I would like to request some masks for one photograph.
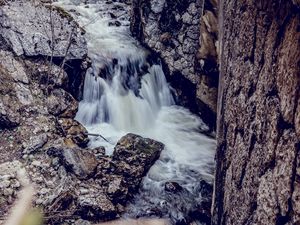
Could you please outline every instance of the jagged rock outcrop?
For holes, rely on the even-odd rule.
[[[68,14],[61,9],[57,7],[35,3],[28,1],[15,1],[1,7],[0,20],[0,29],[2,45],[9,49],[12,49],[17,56],[23,55],[28,57],[41,56],[66,57],[66,59],[83,59],[87,54],[87,48],[84,48],[86,41],[82,35],[83,31]]]
[[[131,25],[131,30],[134,36],[138,38],[141,42],[155,52],[159,53],[165,64],[170,76],[168,78],[172,85],[177,91],[177,95],[179,103],[202,115],[202,119],[210,125],[210,127],[215,127],[217,99],[218,73],[217,51],[217,38],[218,34],[217,23],[217,1],[213,0],[208,1],[198,0],[180,0],[176,1],[170,0],[132,0]]]
[[[220,14],[221,67],[218,130],[218,141],[216,169],[215,194],[213,212],[213,224],[300,224],[300,219],[300,128],[300,47],[299,43],[300,37],[299,29],[300,25],[300,16],[299,1],[270,1],[241,1],[231,0],[229,1],[221,1]]]
[[[28,58],[44,58],[60,67],[64,67],[69,76],[69,87],[68,91],[76,98],[80,98],[81,95],[80,90],[82,88],[84,75],[84,69],[87,63],[85,59],[87,55],[86,39],[83,37],[84,31],[72,18],[69,14],[62,9],[58,7],[31,1],[17,0],[1,5],[0,10],[0,45],[1,49],[11,51],[17,56],[24,56]],[[60,68],[50,67],[48,71],[57,73]]]

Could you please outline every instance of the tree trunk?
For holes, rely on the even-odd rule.
[[[216,158],[217,162],[213,209],[213,224],[235,224],[296,224],[300,223],[300,93],[300,18],[299,1],[261,0],[257,1],[243,0],[220,0],[220,34],[219,38],[221,47],[219,101],[217,132],[218,145]]]

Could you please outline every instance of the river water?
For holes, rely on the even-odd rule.
[[[186,109],[176,105],[172,93],[172,89],[167,82],[159,58],[153,58],[149,52],[139,45],[136,40],[131,37],[129,29],[129,14],[130,6],[122,2],[98,1],[90,1],[90,3],[82,3],[78,0],[61,0],[55,3],[71,13],[86,31],[89,55],[92,61],[92,66],[88,69],[85,80],[83,99],[80,103],[76,119],[85,126],[89,133],[100,134],[105,137],[107,141],[100,138],[91,138],[90,147],[104,146],[107,154],[112,154],[114,145],[125,134],[131,132],[163,142],[166,146],[159,159],[152,167],[144,179],[139,193],[127,208],[127,212],[124,216],[132,217],[145,216],[150,209],[157,208],[165,215],[179,220],[184,217],[185,212],[182,208],[194,207],[194,203],[201,200],[202,196],[199,190],[199,184],[202,179],[212,184],[213,174],[215,141],[199,132],[207,127],[199,117],[195,116]],[[164,184],[168,181],[175,181],[185,188],[189,194],[177,200],[181,204],[176,203],[164,194]]]

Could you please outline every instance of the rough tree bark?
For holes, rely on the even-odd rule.
[[[220,79],[218,119],[218,145],[216,158],[217,163],[213,209],[213,224],[300,224],[300,115],[300,18],[299,1],[261,0],[257,1],[243,0],[220,0],[220,34],[219,38],[221,46],[220,67]]]

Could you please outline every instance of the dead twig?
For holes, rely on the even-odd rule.
[[[97,134],[87,133],[88,136],[100,137],[107,142],[111,144],[107,139],[100,134]]]

